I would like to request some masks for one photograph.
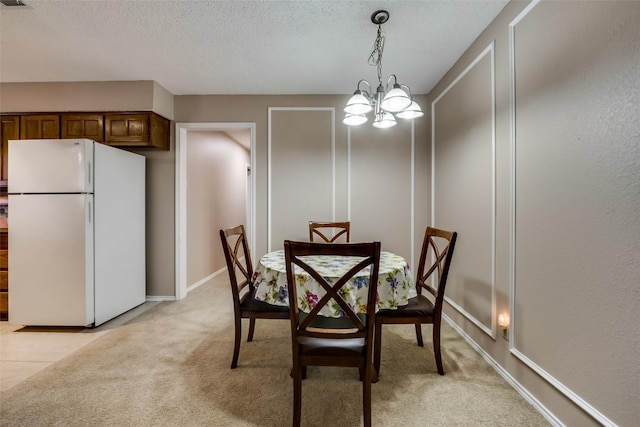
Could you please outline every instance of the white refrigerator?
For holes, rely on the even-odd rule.
[[[145,240],[145,160],[143,156],[86,139],[63,139],[59,140],[9,140],[8,204],[9,208],[8,239],[9,253],[9,323],[39,326],[97,326],[143,303],[146,291]]]

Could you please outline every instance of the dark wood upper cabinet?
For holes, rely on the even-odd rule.
[[[61,114],[61,138],[65,139],[80,138],[87,138],[99,142],[104,142],[104,119],[102,114]]]
[[[0,116],[0,138],[1,142],[0,173],[0,180],[8,180],[8,140],[15,140],[19,139],[19,128],[20,116]]]
[[[152,112],[146,113],[109,113],[105,114],[105,135],[104,142],[108,145],[138,147],[155,147],[165,150],[169,150],[169,120],[166,119]]]
[[[10,139],[60,139],[85,138],[117,147],[154,148],[165,150],[170,150],[170,121],[153,112],[61,112],[59,113],[24,113],[0,114],[2,135],[2,159],[0,165],[1,178],[6,180],[7,160],[7,153],[6,142]]]
[[[56,139],[60,138],[60,116],[56,114],[54,115],[22,115],[20,122],[20,139]]]

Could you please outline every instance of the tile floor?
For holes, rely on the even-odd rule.
[[[3,392],[20,383],[33,375],[90,343],[158,304],[160,302],[147,302],[95,328],[53,327],[25,327],[4,321],[0,322],[0,392]]]

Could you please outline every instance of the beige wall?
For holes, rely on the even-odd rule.
[[[320,109],[271,109],[270,114],[270,135],[269,144],[270,160],[268,165],[269,177],[269,196],[270,212],[268,220],[269,228],[268,250],[282,250],[284,239],[308,241],[308,224],[309,220],[326,221],[348,219],[343,208],[336,217],[334,184],[335,166],[335,142],[333,138],[334,108],[322,108]]]
[[[336,219],[346,216],[354,222],[353,240],[380,239],[384,248],[414,260],[425,225],[432,223],[461,232],[452,267],[447,315],[487,358],[549,417],[567,425],[634,424],[640,416],[636,398],[640,377],[637,355],[640,349],[638,317],[640,177],[639,128],[640,2],[542,2],[519,16],[529,2],[512,1],[427,96],[418,98],[427,115],[412,127],[405,123],[388,131],[373,130],[369,125],[349,131],[341,122],[341,109],[349,96],[176,96],[170,108],[177,123],[235,122],[256,123],[256,237],[254,258],[268,252],[269,228],[296,207],[273,202],[269,189],[270,161],[282,169],[301,159],[287,159],[286,144],[305,139],[304,130],[293,126],[288,134],[286,121],[309,108],[323,109],[306,116],[319,156],[312,172],[327,180],[324,168],[334,168]],[[168,152],[141,150],[147,157],[147,294],[153,297],[173,296],[175,288],[175,148]],[[119,100],[99,103],[91,96],[60,88],[57,84],[0,84],[1,112],[30,111],[153,109],[156,89],[132,82],[107,91]],[[317,211],[305,212],[273,236],[276,241],[285,236],[303,236],[307,218]],[[511,341],[504,340],[495,324],[497,313],[511,313]],[[328,135],[332,135],[335,157],[327,167]],[[325,199],[333,184],[326,182],[317,189]],[[317,216],[326,216],[327,201],[318,205]],[[103,94],[105,86],[99,84],[88,93]],[[333,109],[336,119],[328,122],[325,111]],[[134,93],[138,93],[146,100],[139,105]],[[514,36],[513,50],[509,42],[510,27]],[[59,95],[40,99],[41,92]],[[270,143],[277,157],[269,159]],[[271,179],[282,180],[281,169]],[[512,93],[510,73],[516,77]]]
[[[349,95],[273,96],[203,96],[174,96],[174,121],[181,123],[256,123],[256,196],[256,236],[254,260],[268,252],[269,231],[274,219],[276,223],[293,208],[278,201],[269,213],[269,160],[268,156],[271,127],[269,111],[291,112],[318,109],[335,112],[335,119],[329,122],[323,114],[318,130],[324,135],[333,135],[335,155],[331,161],[334,175],[335,192],[330,181],[322,182],[318,190],[325,193],[334,192],[336,219],[351,218],[354,222],[353,240],[380,240],[384,250],[400,253],[414,265],[421,241],[421,235],[428,220],[429,175],[423,166],[428,158],[429,123],[426,96],[416,97],[425,110],[425,117],[416,121],[414,127],[402,120],[397,127],[383,131],[372,128],[369,123],[350,132],[342,122],[342,109]],[[1,104],[0,112],[119,110],[151,109],[159,87],[146,82],[114,83],[6,83],[0,85]],[[172,134],[171,151],[161,151],[149,149],[132,150],[144,155],[147,161],[147,296],[153,299],[173,298],[175,293],[175,146]],[[295,221],[290,222],[273,238],[281,241],[284,236],[304,237],[309,219],[323,219],[326,214],[323,202]],[[276,153],[280,144],[287,140],[304,138],[303,129],[292,127],[291,135],[278,123],[274,126]],[[281,151],[285,156],[271,159],[278,168],[287,168],[286,151]],[[45,102],[38,97],[41,92],[47,94]],[[103,103],[97,101],[107,95]],[[72,93],[80,94],[76,100]],[[144,101],[136,101],[139,95]]]
[[[219,235],[219,230],[245,223],[246,207],[246,186],[247,172],[246,167],[250,162],[249,150],[242,146],[222,131],[188,131],[187,158],[187,285],[191,286],[209,277],[221,269],[225,269],[226,265]]]
[[[452,266],[447,316],[497,365],[499,370],[519,383],[518,387],[538,400],[542,407],[566,425],[637,424],[640,414],[636,399],[640,380],[639,292],[640,274],[640,102],[640,2],[551,2],[543,1],[526,10],[528,2],[511,2],[428,95],[433,102],[434,194],[435,222],[461,231]],[[511,342],[503,340],[499,330],[492,329],[498,313],[511,313]],[[491,300],[495,300],[496,312],[492,315]],[[492,289],[491,270],[496,272]],[[510,46],[510,27],[514,38]],[[495,142],[495,157],[490,151]]]
[[[430,220],[435,227],[457,231],[459,235],[455,251],[455,266],[449,274],[446,294],[449,302],[486,332],[495,336],[494,321],[494,305],[493,250],[495,193],[493,184],[495,173],[493,158],[494,144],[493,132],[494,104],[492,87],[493,75],[493,46],[489,46],[434,100],[432,105],[433,131],[432,173],[433,181],[432,193],[433,207]]]
[[[153,111],[169,119],[173,119],[173,96],[160,85],[152,81],[116,81],[112,82],[71,82],[35,83],[0,83],[0,112],[97,111]]]
[[[428,156],[429,121],[426,117],[415,122],[414,130],[408,122],[401,122],[397,127],[383,131],[372,128],[369,123],[350,132],[342,122],[342,109],[349,96],[176,96],[175,119],[176,123],[229,122],[256,123],[256,237],[254,259],[269,251],[269,239],[275,250],[284,238],[307,238],[309,220],[323,220],[331,211],[329,204],[334,203],[336,220],[352,218],[352,240],[380,240],[384,250],[398,253],[409,259],[421,242],[421,235],[428,220],[428,172],[419,165],[424,165]],[[309,202],[310,194],[301,194],[305,188],[313,188],[321,200],[317,203]],[[418,236],[412,243],[411,228],[412,215]],[[313,151],[303,154],[304,144],[311,144]],[[297,205],[288,202],[287,198],[305,200]],[[420,104],[428,108],[425,97],[418,97]],[[412,165],[417,166],[412,176]],[[333,148],[334,158],[329,157]]]

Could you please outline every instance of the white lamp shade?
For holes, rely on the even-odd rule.
[[[345,113],[356,115],[360,115],[365,114],[373,110],[372,105],[366,97],[360,93],[355,93],[349,100],[344,110]]]
[[[413,100],[412,103],[405,109],[397,113],[396,117],[404,119],[412,119],[424,116],[424,114],[421,109],[419,105]]]
[[[363,124],[367,122],[368,120],[366,116],[364,115],[354,114],[350,114],[348,112],[343,120],[343,124],[350,126],[355,126]]]
[[[395,119],[393,115],[390,113],[383,113],[381,116],[377,117],[374,121],[372,125],[377,128],[389,128],[394,126],[397,124]]]
[[[409,106],[412,102],[407,93],[400,88],[396,87],[389,91],[385,96],[381,104],[381,108],[386,111],[393,112],[398,112],[403,110]]]

